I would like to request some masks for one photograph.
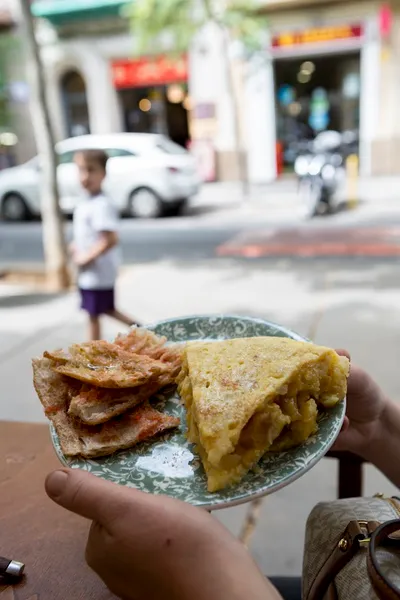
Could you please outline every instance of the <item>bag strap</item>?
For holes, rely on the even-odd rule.
[[[367,561],[368,573],[370,580],[375,592],[380,600],[400,600],[400,590],[391,583],[382,571],[377,558],[377,549],[383,545],[388,546],[393,546],[400,549],[400,519],[387,522],[377,528],[372,535],[370,541]],[[399,572],[400,570],[400,560],[399,562]],[[397,532],[396,536],[392,535]]]
[[[332,551],[316,576],[307,595],[305,600],[320,600],[325,597],[329,587],[333,582],[338,573],[347,565],[359,549],[361,541],[370,537],[380,524],[375,521],[365,522],[367,521],[351,521],[335,545]]]

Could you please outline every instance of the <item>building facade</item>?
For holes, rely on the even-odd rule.
[[[263,55],[244,64],[239,55],[234,66],[236,100],[240,114],[239,131],[242,149],[246,153],[250,180],[254,183],[265,183],[277,177],[277,147],[283,146],[286,163],[290,164],[293,140],[300,136],[326,128],[357,131],[360,147],[360,168],[365,175],[400,174],[400,121],[398,114],[400,103],[400,6],[398,2],[374,0],[269,0],[260,0],[260,12],[268,14],[268,40]],[[164,57],[133,58],[134,42],[120,11],[128,0],[34,0],[32,11],[40,20],[40,35],[53,120],[58,139],[87,132],[156,131],[167,133],[184,145],[189,143],[204,164],[207,179],[234,179],[238,174],[236,155],[234,105],[223,55],[223,42],[218,31],[210,26],[194,44],[188,55],[173,63]]]
[[[35,152],[35,145],[33,137],[29,107],[29,91],[27,83],[24,62],[24,54],[23,37],[20,30],[17,0],[0,0],[0,170],[14,164],[23,162],[32,156]]]
[[[106,133],[126,131],[142,131],[166,133],[177,142],[192,148],[204,166],[204,176],[209,179],[234,177],[236,169],[232,120],[232,106],[222,53],[222,41],[217,30],[210,26],[186,56],[172,60],[165,56],[157,56],[149,58],[133,56],[134,41],[126,20],[121,17],[121,10],[127,1],[100,0],[96,3],[85,0],[36,0],[32,6],[33,13],[40,19],[40,39],[55,132],[58,139],[83,133]]]
[[[260,10],[268,14],[270,40],[266,64],[255,77],[259,79],[257,88],[253,82],[249,94],[258,94],[258,106],[264,109],[249,120],[248,131],[250,163],[254,165],[253,180],[263,180],[263,165],[269,159],[278,140],[295,120],[296,112],[306,113],[300,125],[314,127],[357,130],[359,137],[360,169],[364,175],[389,175],[400,174],[399,146],[400,142],[400,123],[398,114],[400,103],[400,6],[399,2],[381,2],[377,0],[353,0],[347,3],[340,0],[274,0],[267,2],[263,1]],[[256,165],[256,159],[251,159],[252,152],[266,157]],[[267,126],[268,122],[275,124],[272,128]]]

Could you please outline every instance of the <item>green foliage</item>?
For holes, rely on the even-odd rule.
[[[2,130],[9,129],[10,125],[11,117],[9,103],[9,98],[8,87],[9,79],[8,72],[10,52],[12,51],[14,41],[8,33],[1,33],[0,36],[0,131]]]
[[[186,51],[196,33],[205,23],[204,14],[193,11],[195,2],[191,0],[137,0],[123,9],[123,14],[129,18],[131,29],[135,38],[136,50],[138,54],[151,54],[166,50],[170,48],[176,52]]]
[[[187,51],[194,37],[207,22],[214,22],[229,33],[230,38],[241,42],[248,54],[254,53],[262,48],[263,40],[263,34],[266,29],[266,22],[265,17],[256,14],[256,0],[231,0],[226,3],[226,7],[218,6],[217,0],[133,0],[132,4],[125,6],[122,14],[129,19],[131,30],[135,38],[136,52],[140,54],[152,54],[165,51],[181,53]]]
[[[229,8],[225,11],[224,18],[224,23],[228,30],[232,39],[241,41],[248,55],[256,52],[262,50],[267,29],[267,21],[265,16],[256,13],[256,2],[251,0],[245,2],[239,0],[230,3]]]

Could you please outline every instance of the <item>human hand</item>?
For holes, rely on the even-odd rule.
[[[86,551],[86,559],[89,565],[103,580],[112,592],[124,600],[142,600],[147,597],[153,600],[205,600],[211,598],[222,600],[276,600],[280,598],[276,591],[258,570],[245,548],[217,521],[206,512],[189,505],[164,496],[154,496],[107,482],[84,471],[63,469],[51,474],[46,481],[46,490],[51,499],[66,509],[93,521],[90,531]]]
[[[348,381],[347,403],[346,415],[341,432],[333,448],[336,451],[350,451],[364,457],[370,444],[377,438],[380,431],[382,419],[388,404],[388,400],[382,390],[374,380],[363,370],[351,363],[350,374]],[[343,350],[338,350],[338,354],[346,356],[350,358],[349,354]]]
[[[92,261],[84,254],[80,254],[76,253],[73,255],[74,263],[78,268],[83,268],[87,266]]]

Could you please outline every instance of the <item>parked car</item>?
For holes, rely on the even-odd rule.
[[[154,218],[169,214],[178,214],[186,204],[189,198],[197,194],[201,184],[195,160],[186,150],[163,135],[127,133],[126,134],[88,135],[71,138],[57,144],[56,149],[59,158],[58,175],[61,208],[64,213],[71,214],[81,195],[77,169],[73,161],[74,153],[79,150],[88,149],[104,149],[109,156],[105,189],[122,214],[140,218]],[[5,220],[18,221],[40,215],[40,157],[35,157],[23,165],[0,171],[0,214]]]

